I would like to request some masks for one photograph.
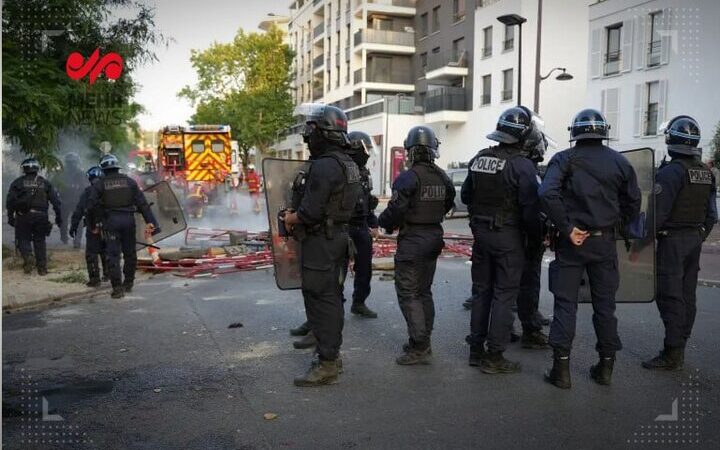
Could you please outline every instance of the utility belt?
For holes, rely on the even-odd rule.
[[[607,228],[595,229],[586,230],[588,233],[588,237],[609,237],[615,239],[618,233],[614,227]]]
[[[706,231],[702,225],[695,226],[691,226],[679,228],[673,228],[657,231],[657,237],[660,238],[672,236],[682,236],[693,235],[697,234],[704,235]]]
[[[136,211],[135,207],[130,206],[128,207],[110,208],[106,209],[106,213],[109,214],[113,213],[134,214]]]
[[[46,209],[42,209],[32,208],[27,211],[27,213],[43,214],[47,214],[48,212],[48,210]]]
[[[496,231],[507,228],[510,229],[515,229],[519,228],[518,224],[512,221],[507,221],[503,218],[499,216],[489,216],[473,215],[471,218],[471,225],[474,226],[489,230]]]
[[[324,233],[327,239],[333,239],[335,234],[343,232],[347,233],[349,228],[348,223],[336,223],[331,219],[327,219],[323,222],[318,224],[309,225],[300,223],[293,226],[291,234],[296,240],[301,241],[308,235],[319,235]],[[283,235],[281,230],[281,235]]]

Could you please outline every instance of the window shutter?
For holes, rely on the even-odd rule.
[[[638,84],[635,86],[634,107],[634,119],[633,136],[639,137],[642,133],[643,115],[643,92],[644,84]]]
[[[659,128],[659,125],[667,120],[666,116],[667,106],[667,80],[660,80],[658,84],[658,117],[657,122]]]
[[[601,28],[592,30],[591,34],[591,38],[590,45],[591,43],[590,56],[590,70],[592,78],[597,78],[601,76],[602,57],[601,44],[601,39],[603,30],[604,29]]]
[[[671,40],[671,32],[677,32],[677,30],[672,30],[671,17],[671,11],[668,7],[662,10],[662,20],[661,47],[661,64],[667,64],[669,61],[669,56],[672,43]]]
[[[633,37],[633,19],[627,19],[623,23],[621,34],[621,72],[629,72],[632,68],[632,59]]]
[[[635,67],[637,69],[644,69],[646,57],[648,50],[648,40],[646,34],[646,25],[649,16],[645,15],[635,16],[635,47],[634,51]]]
[[[619,88],[614,88],[612,89],[608,89],[605,93],[605,113],[606,119],[611,126],[609,136],[612,139],[617,139],[619,135]]]

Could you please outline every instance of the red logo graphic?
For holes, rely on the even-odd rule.
[[[123,59],[119,54],[112,52],[100,57],[100,50],[98,47],[86,61],[83,55],[78,52],[74,52],[69,55],[66,64],[66,72],[69,77],[74,80],[79,80],[89,74],[89,84],[92,85],[100,74],[104,72],[108,79],[115,80],[119,78],[123,69]]]

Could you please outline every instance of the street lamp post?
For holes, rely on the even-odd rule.
[[[554,67],[546,76],[540,76],[539,70],[536,75],[535,92],[535,96],[534,111],[539,114],[539,92],[540,82],[550,77],[554,72],[558,70],[562,71],[555,79],[559,81],[568,81],[573,79],[572,75],[566,72],[566,68],[562,67]]]
[[[502,15],[496,19],[507,26],[513,26],[517,25],[519,29],[518,59],[518,89],[517,102],[519,106],[521,103],[521,85],[522,63],[522,24],[528,21],[527,19],[517,14],[510,14],[506,15]]]

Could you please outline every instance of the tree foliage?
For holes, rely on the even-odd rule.
[[[59,165],[57,142],[58,135],[64,131],[81,132],[96,146],[100,141],[109,140],[116,149],[128,145],[128,127],[137,129],[136,117],[142,110],[140,105],[131,100],[137,87],[131,75],[138,65],[156,59],[150,46],[167,41],[155,30],[153,10],[132,0],[5,0],[2,9],[2,90],[3,135],[19,146],[24,153],[38,158],[43,165],[51,168]],[[91,86],[87,79],[73,80],[65,72],[66,60],[71,53],[78,52],[88,58],[97,47],[104,54],[116,51],[124,60],[123,74],[116,80],[109,80],[101,76]],[[115,13],[122,8],[122,17]]]
[[[240,29],[231,43],[215,43],[205,50],[192,50],[191,62],[197,73],[198,83],[194,86],[185,86],[178,95],[191,101],[196,110],[191,119],[191,123],[217,123],[228,124],[232,127],[233,138],[237,140],[246,160],[248,150],[254,147],[262,151],[266,150],[277,136],[277,131],[288,126],[292,120],[292,100],[289,93],[290,83],[290,68],[294,53],[283,40],[284,34],[279,28],[273,27],[265,33],[247,33]]]
[[[714,163],[714,167],[720,167],[720,123],[719,121],[715,128],[713,137],[710,142],[710,146],[713,151],[713,155],[711,159]]]

